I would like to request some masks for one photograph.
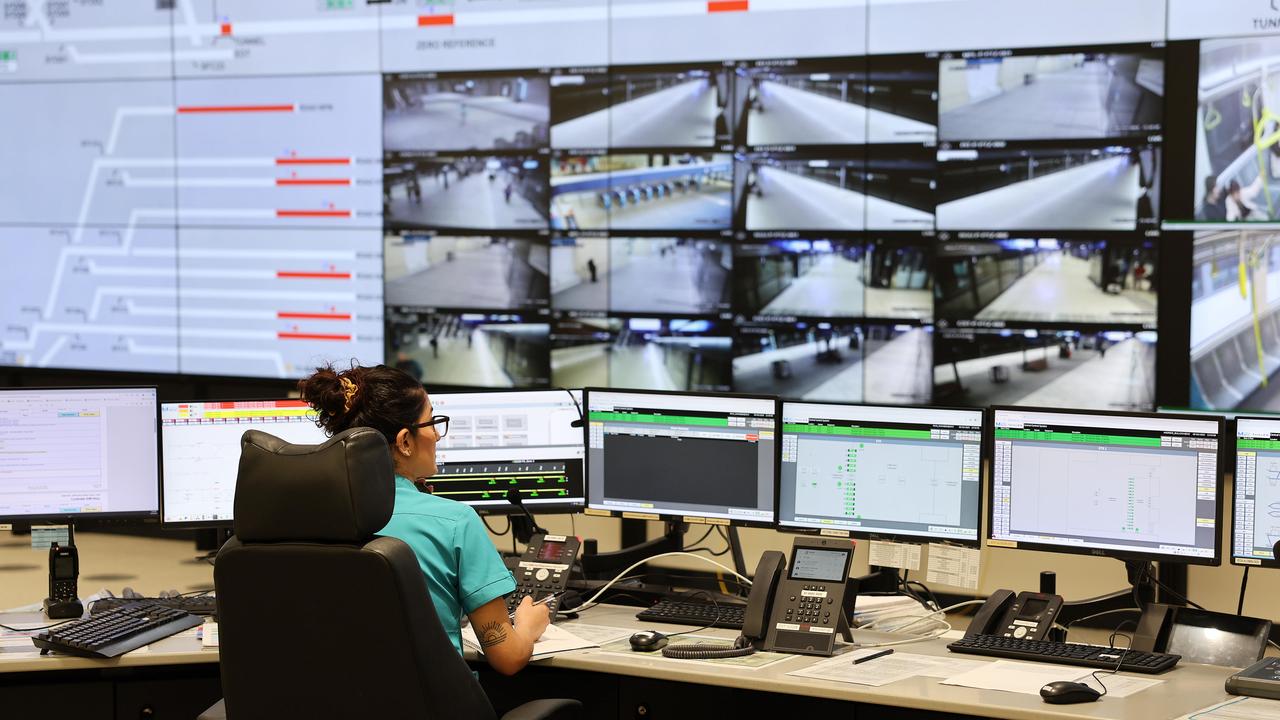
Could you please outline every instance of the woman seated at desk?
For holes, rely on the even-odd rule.
[[[499,672],[510,676],[528,664],[534,644],[550,623],[548,607],[534,604],[526,596],[515,609],[513,625],[503,598],[517,587],[476,512],[462,503],[420,492],[413,480],[434,476],[437,471],[435,452],[437,442],[447,431],[448,417],[436,415],[422,384],[404,372],[381,364],[374,367],[356,366],[341,372],[326,366],[298,383],[301,396],[318,414],[318,424],[331,435],[355,427],[370,427],[382,433],[390,447],[396,473],[394,509],[390,523],[377,534],[401,539],[415,552],[436,610],[455,647],[462,653],[461,615],[467,613],[489,664]]]

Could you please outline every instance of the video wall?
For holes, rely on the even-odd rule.
[[[1208,15],[1191,0],[1057,3],[1041,0],[295,0],[111,0],[90,4],[14,2],[0,22],[0,167],[8,169],[0,199],[1,365],[272,378],[300,377],[324,361],[396,364],[433,387],[613,387],[760,392],[813,400],[965,405],[1012,404],[1128,409],[1189,402],[1201,407],[1270,407],[1270,375],[1280,368],[1280,325],[1266,294],[1280,212],[1280,124],[1269,109],[1271,59],[1280,57],[1280,14],[1266,3]],[[1158,363],[1189,363],[1190,388],[1158,383]],[[1157,342],[1168,321],[1183,335],[1190,316],[1191,351]],[[1191,287],[1170,286],[1164,276],[1178,263],[1193,264]]]

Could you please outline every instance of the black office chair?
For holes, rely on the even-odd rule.
[[[214,575],[218,606],[223,700],[201,716],[201,720],[271,718],[495,718],[495,712],[479,683],[448,638],[438,618],[415,555],[402,540],[375,535],[391,518],[394,494],[393,469],[388,445],[380,433],[366,427],[344,431],[319,446],[293,445],[254,429],[244,433],[235,500],[234,535],[218,553]],[[504,720],[577,717],[582,707],[577,700],[540,700],[527,703],[505,714]]]

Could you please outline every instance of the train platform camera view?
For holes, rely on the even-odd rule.
[[[162,522],[168,525],[213,526],[229,526],[233,519],[235,489],[238,476],[242,434],[251,429],[268,433],[293,444],[319,444],[327,440],[326,432],[317,425],[315,412],[303,400],[275,400],[182,402],[162,403],[161,408],[162,457]]]
[[[426,492],[469,504],[481,512],[519,512],[521,502],[534,512],[559,511],[581,507],[585,500],[583,484],[583,439],[576,397],[566,390],[476,393],[431,393],[434,413],[450,417],[447,433],[437,445],[438,474],[419,483]]]
[[[783,402],[779,506],[779,524],[782,529],[846,531],[854,535],[901,538],[909,541],[929,538],[977,544],[978,539],[983,410],[893,407]]]
[[[767,525],[773,523],[778,433],[777,399],[760,396],[618,391],[589,388],[583,392],[587,418],[587,511],[606,512],[630,517],[679,519],[688,517],[746,525]]]
[[[153,387],[35,389],[9,388],[0,389],[0,450],[6,458],[0,469],[0,520],[57,519],[68,522],[80,517],[107,518],[155,518],[159,512],[159,439],[157,389]]]
[[[1143,560],[1160,560],[1218,565],[1223,509],[1219,448],[1223,438],[1223,420],[1210,417],[995,408],[988,539],[992,545]]]

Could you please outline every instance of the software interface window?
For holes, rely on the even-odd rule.
[[[150,388],[33,390],[8,389],[0,393],[0,452],[6,460],[0,466],[0,517],[45,517],[84,514],[154,514],[158,511],[157,480],[159,464],[156,389]]]
[[[422,482],[428,492],[477,507],[503,509],[514,507],[509,499],[514,492],[530,507],[583,504],[583,432],[570,424],[580,419],[574,397],[564,390],[491,393],[431,393],[434,413],[451,417],[447,434],[437,445],[438,474]]]
[[[977,542],[978,534],[983,411],[834,405],[790,402],[783,403],[782,456],[778,517],[782,526],[850,531],[858,533]]]
[[[163,477],[163,503],[162,520],[166,523],[207,523],[229,525],[233,517],[234,498],[240,458],[240,439],[247,430],[258,430],[295,444],[320,444],[328,438],[326,432],[317,426],[315,412],[304,402],[296,400],[259,400],[253,401],[162,403],[161,410]]]
[[[993,543],[1015,548],[1020,544],[1047,545],[1084,552],[1092,550],[1154,554],[1178,558],[1213,560],[1216,551],[1218,506],[1218,448],[1220,425],[1218,420],[1001,409],[994,410],[994,448],[993,452],[990,537]]]
[[[748,523],[772,522],[774,515],[773,499],[775,478],[776,400],[761,398],[637,393],[587,390],[588,432],[588,509],[650,516],[711,518]]]
[[[1275,560],[1275,543],[1280,540],[1280,419],[1236,418],[1236,455],[1233,515],[1232,559],[1239,564],[1258,564],[1263,561]]]

